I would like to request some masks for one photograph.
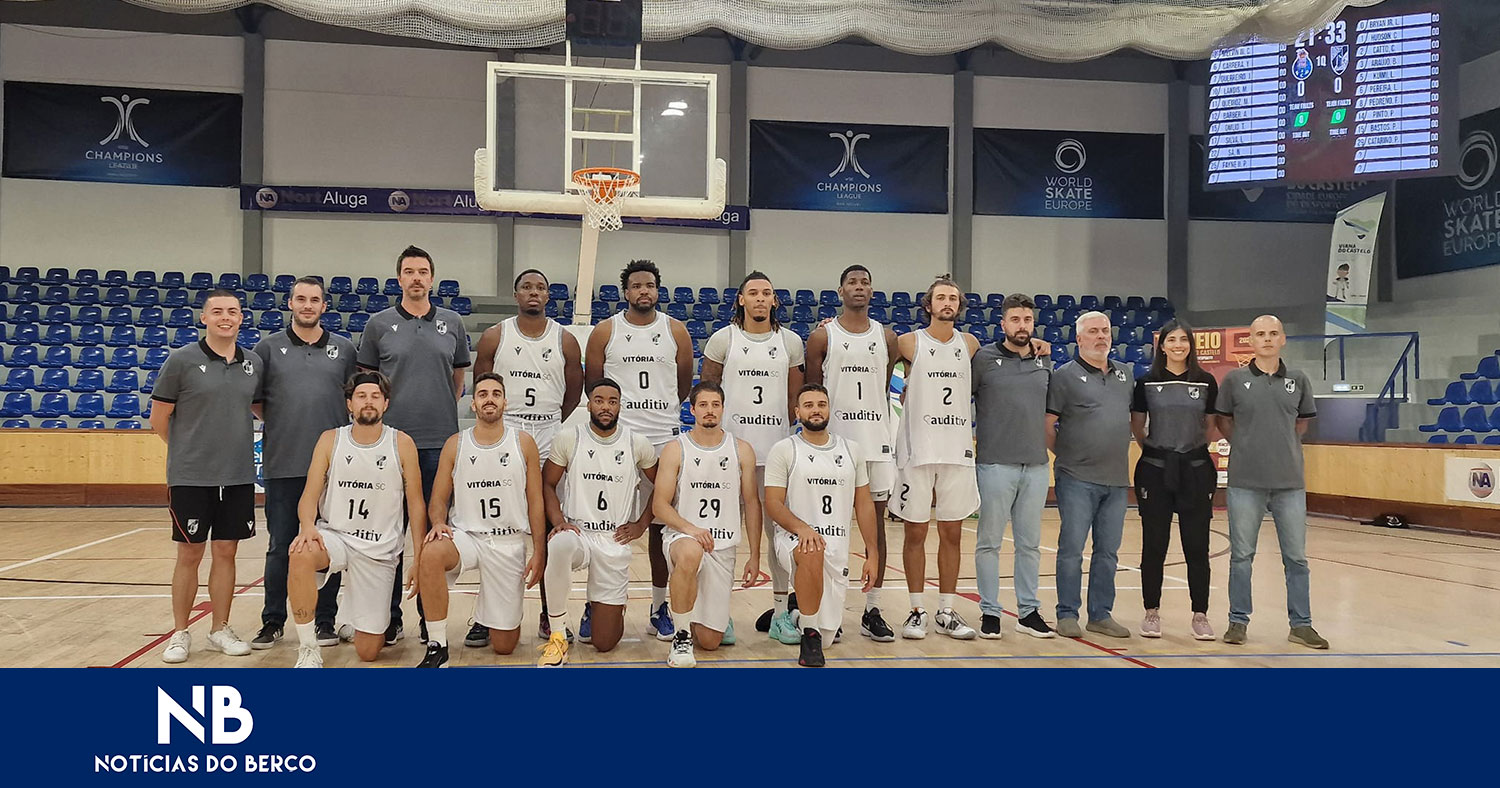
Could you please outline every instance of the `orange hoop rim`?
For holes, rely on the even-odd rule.
[[[574,185],[587,192],[596,200],[611,201],[622,192],[638,186],[640,182],[640,173],[628,169],[613,167],[590,167],[574,170],[572,177]],[[611,176],[607,178],[593,177],[601,175]]]

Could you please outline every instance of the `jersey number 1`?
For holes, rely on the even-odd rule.
[[[355,500],[350,498],[349,503],[349,513],[347,519],[352,521],[357,514],[361,519],[368,519],[369,512],[366,506],[366,499]]]

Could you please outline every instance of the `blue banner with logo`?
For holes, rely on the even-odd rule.
[[[1281,187],[1238,188],[1205,190],[1203,169],[1205,157],[1204,137],[1194,134],[1190,139],[1188,208],[1190,219],[1332,224],[1341,210],[1389,188],[1386,182],[1330,182]]]
[[[1459,174],[1455,176],[1401,181],[1395,187],[1396,272],[1399,279],[1500,264],[1500,179],[1495,178],[1500,155],[1500,108],[1460,120]]]
[[[1164,219],[1164,136],[1149,134],[1007,129],[974,129],[975,214],[1042,217]]]
[[[240,177],[242,97],[238,94],[6,81],[4,88],[3,177],[221,187],[238,185]]]
[[[503,216],[578,222],[578,215],[567,215],[487,211],[479,207],[473,191],[438,189],[246,185],[241,188],[241,208],[247,210],[330,213],[471,216]],[[687,227],[711,229],[749,230],[749,206],[726,205],[723,213],[716,219],[651,218],[621,217],[626,225]]]
[[[949,129],[941,127],[752,120],[750,130],[750,206],[763,209],[917,213],[946,213],[948,209]]]

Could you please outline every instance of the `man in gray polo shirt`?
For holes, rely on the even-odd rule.
[[[1130,409],[1134,384],[1131,370],[1108,359],[1113,336],[1109,316],[1093,310],[1080,316],[1075,323],[1078,358],[1053,371],[1048,388],[1046,438],[1056,457],[1055,487],[1061,522],[1056,568],[1058,632],[1066,637],[1082,637],[1078,619],[1081,596],[1082,555],[1085,543],[1092,532],[1093,548],[1090,566],[1086,630],[1113,637],[1130,637],[1129,630],[1112,619],[1118,551],[1122,539],[1129,484]]]
[[[411,245],[399,254],[396,267],[402,294],[401,302],[370,317],[363,333],[357,355],[358,367],[385,373],[391,384],[390,404],[384,422],[410,436],[417,447],[424,496],[430,496],[443,446],[447,439],[458,432],[457,401],[462,396],[465,370],[471,363],[467,334],[461,317],[453,311],[434,306],[429,299],[436,267],[429,253]],[[392,595],[392,614],[386,638],[387,645],[392,645],[404,635],[401,625],[402,568],[399,563]]]
[[[319,322],[326,309],[326,292],[320,279],[305,276],[294,283],[287,300],[293,319],[286,331],[267,335],[254,349],[265,365],[262,416],[265,423],[262,473],[265,489],[265,514],[268,534],[261,629],[249,644],[255,649],[268,649],[281,639],[287,615],[288,547],[299,531],[298,505],[316,444],[322,432],[349,423],[343,392],[344,383],[354,374],[356,349],[353,341],[325,330]],[[333,624],[339,585],[335,575],[319,591],[316,628],[318,645],[331,646],[339,643]]]
[[[168,444],[167,476],[173,540],[178,543],[171,587],[174,629],[161,659],[169,663],[186,662],[190,651],[189,619],[197,597],[199,570],[208,540],[212,540],[212,560],[208,586],[213,615],[207,646],[232,656],[248,655],[251,649],[228,626],[235,581],[235,559],[239,540],[254,537],[254,460],[252,407],[262,399],[264,374],[261,358],[235,344],[243,317],[237,295],[223,289],[209,292],[202,310],[203,340],[174,350],[162,367],[152,393],[151,427]]]
[[[1046,406],[1051,367],[1048,357],[1031,346],[1036,307],[1029,297],[1012,293],[1002,304],[1004,339],[981,347],[971,361],[977,435],[977,474],[981,497],[975,563],[981,611],[980,637],[997,640],[1002,636],[1001,617],[1004,609],[999,599],[999,555],[1007,520],[1011,522],[1015,551],[1013,575],[1018,607],[1017,632],[1045,639],[1055,634],[1040,614],[1038,597],[1041,525],[1049,484],[1046,436]]]
[[[1330,646],[1311,625],[1309,569],[1306,554],[1306,496],[1301,439],[1311,418],[1316,416],[1315,400],[1307,376],[1299,370],[1289,369],[1280,356],[1286,340],[1280,319],[1264,314],[1251,324],[1251,344],[1256,356],[1250,365],[1230,372],[1221,383],[1215,404],[1221,432],[1231,441],[1232,452],[1228,477],[1227,498],[1231,547],[1229,626],[1223,638],[1225,644],[1245,644],[1252,605],[1252,566],[1261,525],[1268,507],[1274,520],[1284,567],[1291,642],[1319,650]]]

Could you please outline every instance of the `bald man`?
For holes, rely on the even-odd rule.
[[[1285,575],[1290,642],[1316,649],[1329,649],[1329,644],[1311,625],[1309,568],[1306,553],[1306,494],[1301,439],[1317,409],[1308,377],[1301,371],[1288,368],[1280,356],[1286,340],[1282,322],[1273,315],[1262,315],[1252,323],[1250,340],[1255,356],[1251,364],[1228,373],[1220,386],[1214,407],[1222,434],[1231,441],[1233,451],[1228,474],[1227,498],[1231,547],[1229,625],[1223,639],[1226,644],[1245,644],[1252,605],[1252,568],[1261,524],[1269,508],[1275,524]]]

